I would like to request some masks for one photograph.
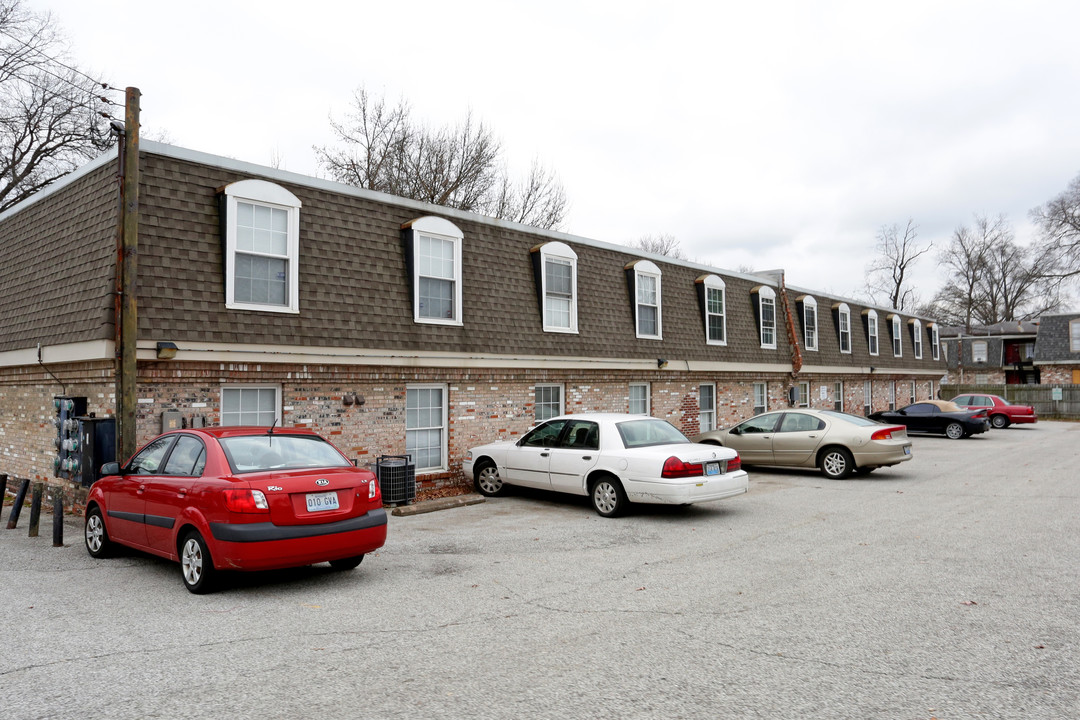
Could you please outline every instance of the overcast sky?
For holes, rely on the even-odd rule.
[[[957,225],[972,223],[973,213],[1006,214],[1023,242],[1032,238],[1027,211],[1061,192],[1080,171],[1080,52],[1076,52],[1080,2],[1047,2],[834,2],[604,2],[367,2],[192,0],[176,3],[123,0],[24,0],[30,8],[52,11],[71,41],[73,58],[117,87],[140,87],[144,135],[193,149],[268,165],[277,157],[286,170],[319,176],[311,146],[333,143],[328,116],[342,117],[356,87],[410,102],[415,118],[436,127],[460,121],[470,110],[502,139],[513,173],[524,174],[535,157],[559,174],[570,201],[566,232],[609,242],[627,243],[647,234],[673,234],[691,258],[727,269],[786,269],[788,284],[857,297],[881,226],[915,219],[921,240],[943,245]],[[918,275],[923,301],[946,280],[927,256]]]

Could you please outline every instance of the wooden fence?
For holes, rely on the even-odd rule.
[[[1071,384],[1045,385],[1024,384],[1006,385],[942,384],[940,390],[940,398],[950,399],[958,395],[972,393],[994,394],[1005,398],[1008,402],[1033,406],[1040,418],[1055,419],[1080,420],[1080,385]]]

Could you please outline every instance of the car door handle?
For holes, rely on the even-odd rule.
[[[548,457],[549,455],[549,453],[547,452],[544,452],[540,453],[541,458],[542,457]]]
[[[592,459],[592,456],[588,455],[586,455],[581,457],[583,461],[588,461]]]
[[[138,494],[142,494],[144,493],[146,489],[146,485],[144,484],[140,484],[137,491]]]

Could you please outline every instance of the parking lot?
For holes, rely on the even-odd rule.
[[[139,554],[95,562],[82,547],[81,522],[68,521],[64,548],[53,548],[46,516],[40,538],[27,538],[26,529],[0,530],[0,584],[6,623],[0,654],[0,718],[282,717],[357,718],[1072,718],[1080,714],[1080,424],[1042,422],[959,440],[914,436],[914,460],[861,477],[833,482],[812,471],[751,469],[750,492],[733,499],[691,507],[639,507],[624,519],[604,520],[593,512],[586,499],[522,491],[473,506],[391,519],[387,545],[352,572],[338,573],[324,566],[238,577],[220,593],[197,597],[183,590],[177,565]]]

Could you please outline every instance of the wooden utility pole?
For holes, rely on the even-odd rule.
[[[118,297],[117,308],[117,356],[116,379],[117,459],[122,463],[133,454],[136,448],[137,362],[136,358],[137,326],[136,291],[139,199],[139,102],[141,94],[138,88],[128,87],[126,91],[124,136],[123,141],[120,234],[117,258]]]

